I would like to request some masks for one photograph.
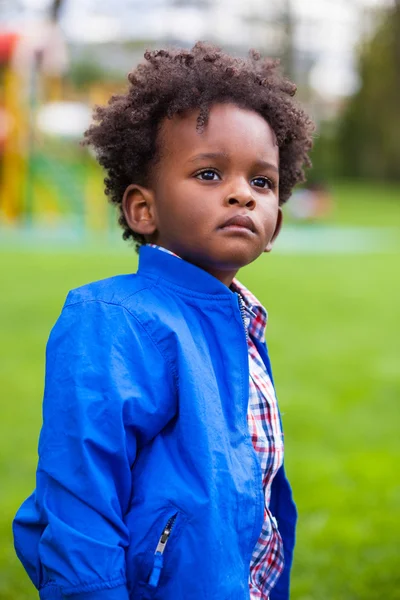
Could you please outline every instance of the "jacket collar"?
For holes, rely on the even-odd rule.
[[[230,298],[234,297],[234,292],[216,278],[202,269],[167,252],[162,252],[158,249],[147,245],[142,245],[139,251],[139,263],[138,274],[147,277],[162,279],[170,284],[198,294],[219,296]]]

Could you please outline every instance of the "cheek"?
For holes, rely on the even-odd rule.
[[[180,226],[185,225],[189,226],[195,223],[198,227],[210,218],[210,205],[213,201],[210,197],[211,195],[199,187],[197,182],[189,180],[173,186],[164,188],[159,204],[159,214],[163,221],[170,223],[176,230]],[[196,232],[192,231],[185,231],[191,235]],[[181,231],[181,234],[186,232]]]
[[[275,230],[278,218],[278,207],[273,204],[268,204],[263,208],[262,215],[262,220],[264,224],[264,229],[267,234],[272,234]]]

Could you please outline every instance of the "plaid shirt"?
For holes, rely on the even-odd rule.
[[[265,342],[265,329],[267,322],[267,312],[251,292],[235,279],[231,285],[231,290],[239,295],[244,314],[249,361],[249,401],[247,419],[252,442],[260,463],[264,496],[264,522],[261,533],[252,554],[249,577],[250,600],[268,600],[269,594],[283,570],[284,565],[283,546],[276,522],[269,510],[269,505],[272,481],[283,461],[283,436],[280,424],[277,402],[273,386],[265,367],[253,340],[256,339],[263,343]],[[159,246],[148,244],[170,254],[174,253]]]
[[[276,522],[269,510],[269,506],[272,481],[283,461],[283,438],[274,388],[253,340],[256,339],[263,343],[265,342],[265,329],[267,321],[267,312],[251,292],[235,279],[231,285],[231,290],[238,294],[245,309],[250,376],[249,381],[249,401],[247,419],[253,446],[258,456],[261,467],[264,496],[264,522],[260,536],[253,551],[250,567],[249,586],[251,600],[267,600],[269,595],[284,567],[283,546]]]

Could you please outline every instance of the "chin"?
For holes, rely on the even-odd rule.
[[[180,256],[189,262],[196,264],[202,268],[209,271],[217,270],[220,271],[237,271],[256,260],[263,252],[264,247],[260,248],[260,244],[255,244],[241,243],[243,240],[224,240],[223,244],[205,247],[205,245],[200,246],[195,250],[191,249],[191,251],[185,253],[181,252]]]
[[[247,252],[238,248],[230,251],[221,252],[219,258],[216,262],[220,263],[222,265],[227,269],[235,269],[237,270],[251,263],[257,259],[263,252]]]

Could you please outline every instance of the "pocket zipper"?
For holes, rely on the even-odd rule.
[[[159,582],[160,577],[163,566],[163,555],[168,541],[170,536],[178,514],[177,513],[172,516],[168,520],[160,537],[154,554],[154,559],[153,568],[149,578],[148,584],[152,587],[157,587]]]

